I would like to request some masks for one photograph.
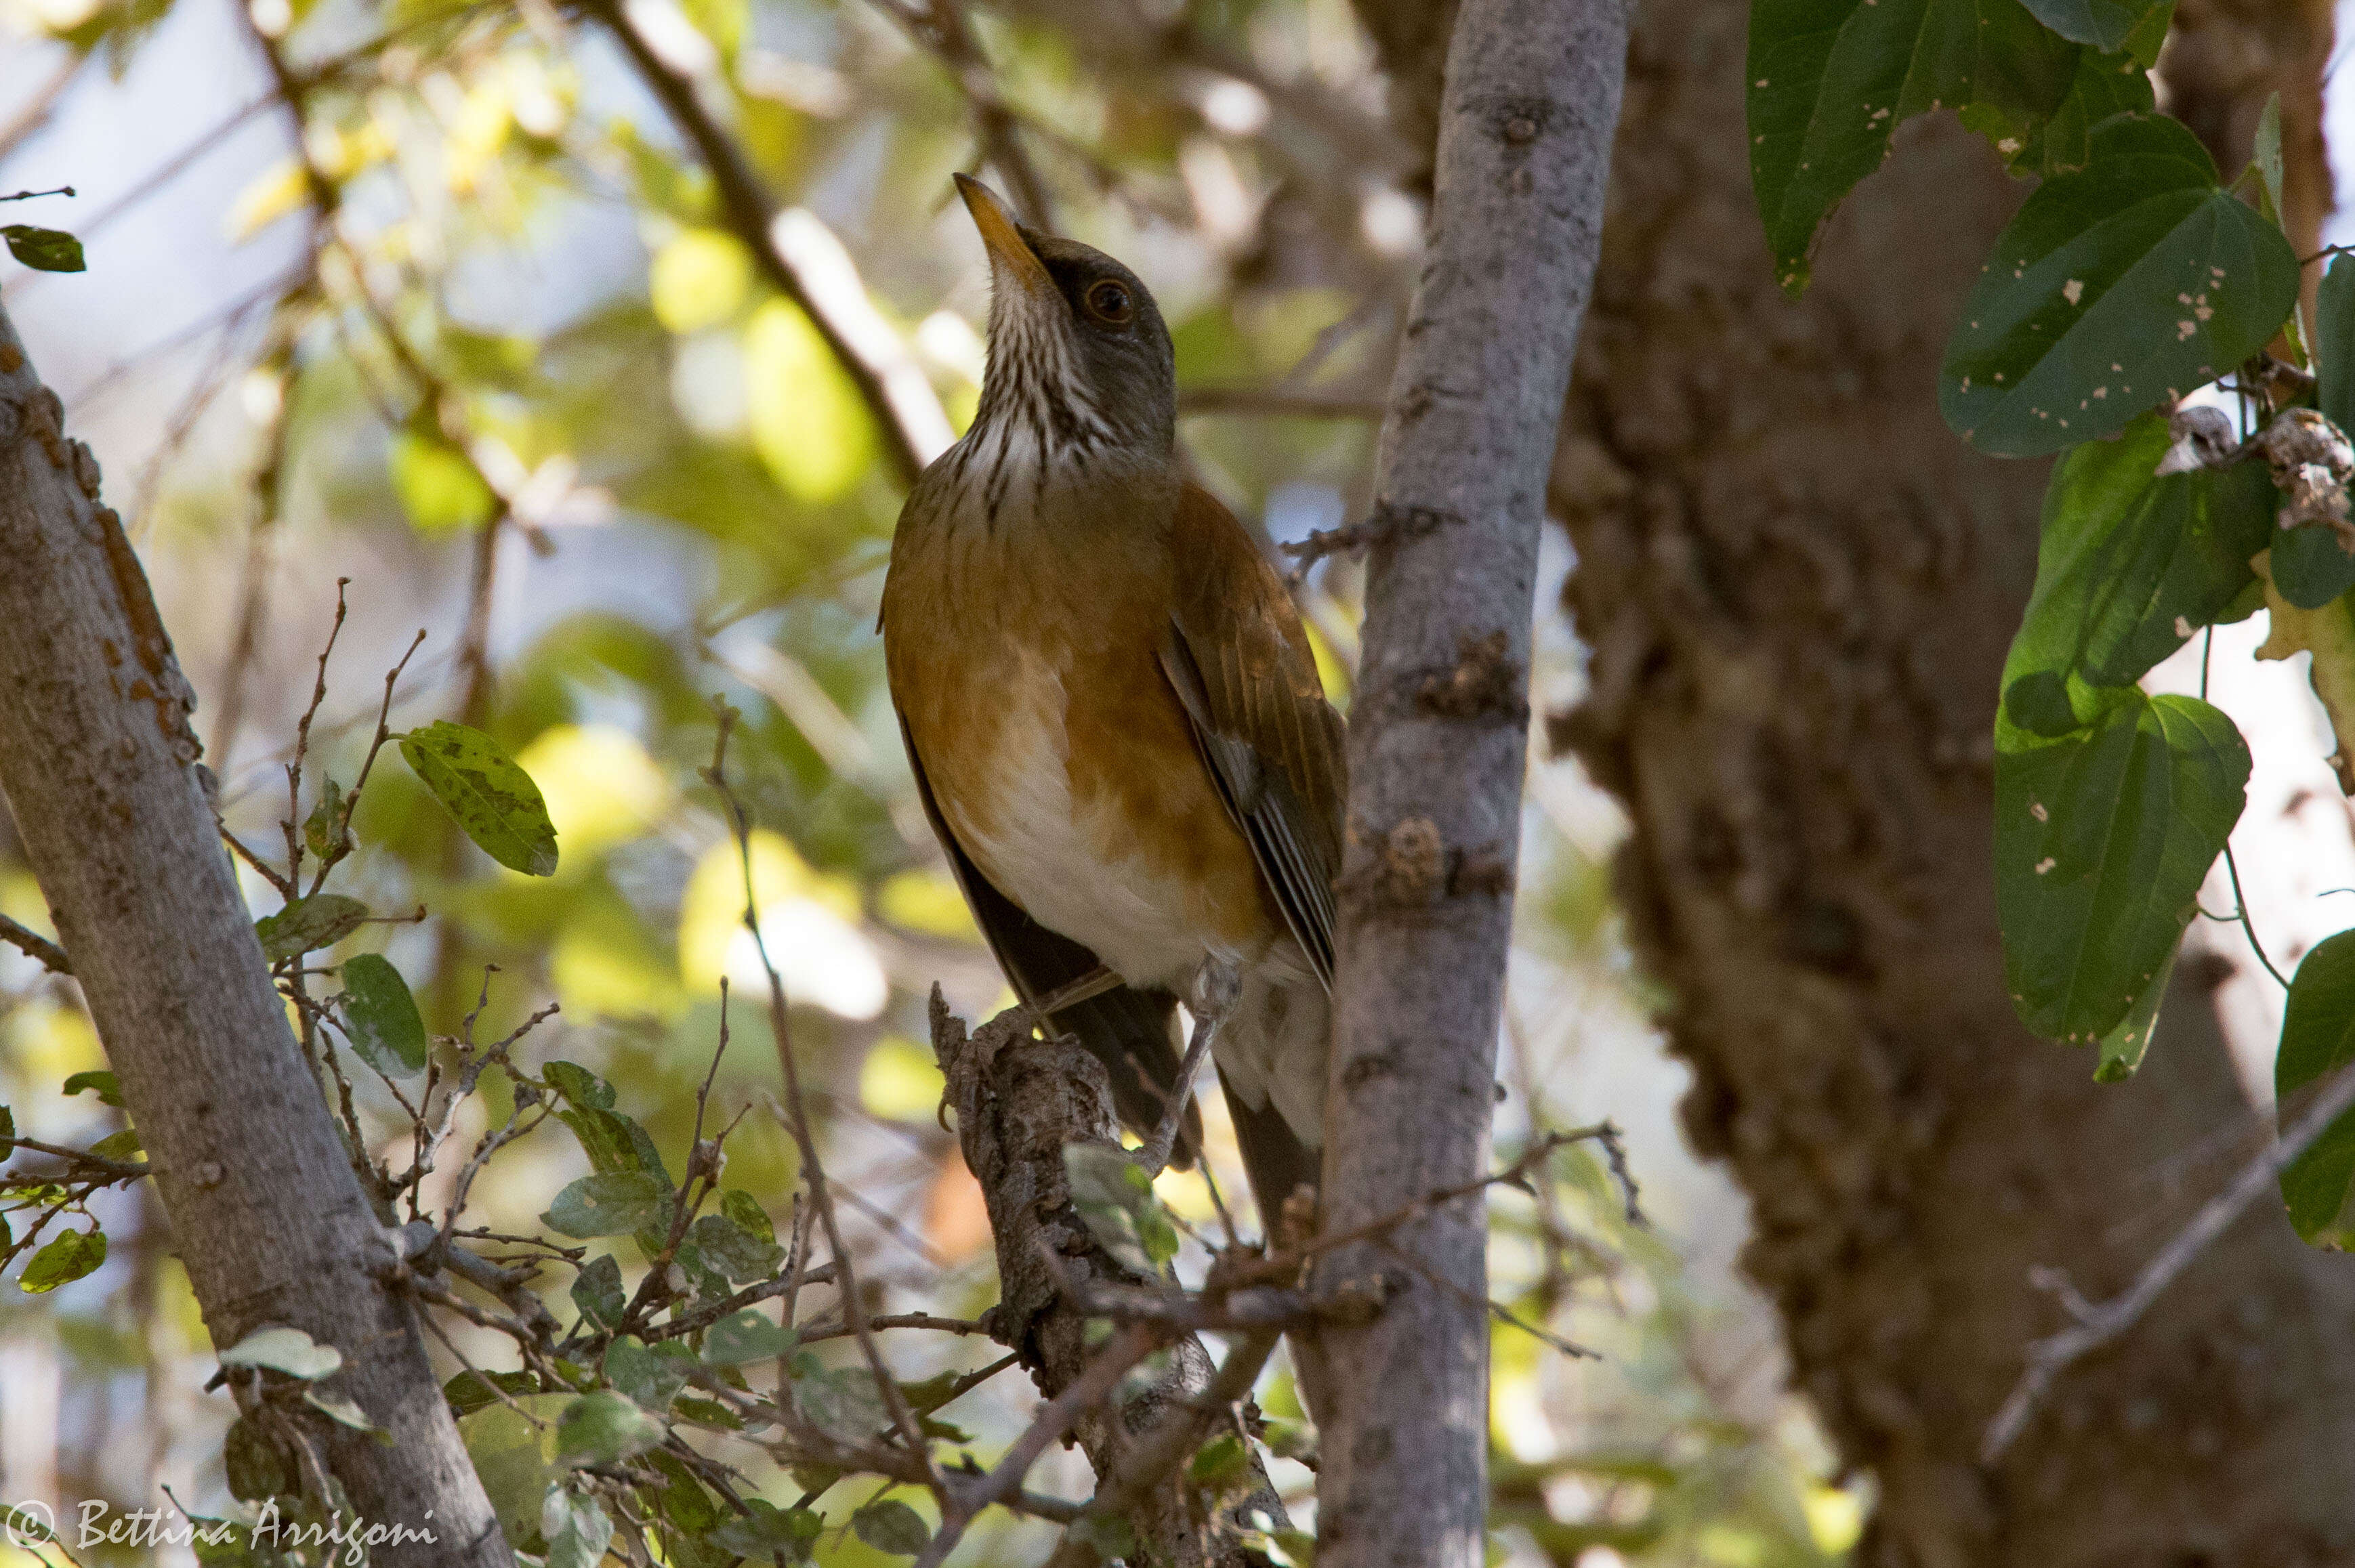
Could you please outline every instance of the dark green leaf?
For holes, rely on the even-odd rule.
[[[551,875],[558,867],[557,834],[538,788],[491,736],[464,726],[439,721],[400,736],[400,752],[410,767],[474,842],[501,864],[527,875]]]
[[[567,1406],[558,1422],[558,1455],[560,1462],[575,1467],[613,1464],[663,1442],[663,1425],[632,1398],[614,1391],[598,1391],[581,1396]]]
[[[19,262],[37,270],[57,272],[76,272],[85,270],[85,260],[80,242],[69,233],[24,225],[0,226],[0,236],[5,236],[8,249]]]
[[[2151,113],[2156,106],[2147,62],[2127,52],[2105,54],[2081,48],[2067,94],[2048,117],[2012,117],[1987,103],[1966,106],[1961,116],[1966,125],[1987,138],[2005,157],[2012,173],[2021,176],[2046,176],[2083,169],[2091,159],[2091,129],[2117,113]]]
[[[773,1359],[791,1352],[799,1341],[794,1332],[785,1330],[757,1310],[748,1308],[718,1320],[706,1332],[702,1359],[714,1365],[733,1365]]]
[[[2326,525],[2309,525],[2287,529],[2275,528],[2271,539],[2271,571],[2275,589],[2291,604],[2301,609],[2318,610],[2344,595],[2355,583],[2355,556],[2341,544],[2336,529]]]
[[[2242,810],[2250,765],[2247,748],[2225,715],[2204,703],[2173,694],[2152,698],[2132,689],[2107,694],[2105,711],[2084,732],[2043,743],[1999,723],[1996,762],[1998,898],[2009,988],[2021,1018],[2036,1032],[2071,1043],[2095,1044],[2112,1033],[2159,976],[2194,908],[2200,885]]]
[[[224,1463],[230,1494],[241,1500],[255,1501],[297,1490],[294,1467],[251,1418],[241,1416],[232,1423],[224,1441]]]
[[[325,780],[317,800],[304,823],[304,842],[313,854],[324,860],[349,842],[349,833],[344,817],[347,809],[342,787],[331,778]]]
[[[12,1109],[7,1106],[0,1105],[0,1143],[13,1139],[16,1135]]]
[[[2342,254],[2333,259],[2318,287],[2316,319],[2316,370],[2318,376],[2318,408],[2344,430],[2355,427],[2355,256]]]
[[[335,894],[319,894],[294,901],[256,923],[255,929],[267,959],[274,964],[329,947],[358,928],[370,914],[368,906],[355,899]]]
[[[2306,1090],[2329,1078],[2355,1059],[2355,930],[2325,938],[2306,955],[2292,978],[2275,1068],[2277,1118],[2285,1129],[2300,1117]],[[2337,1118],[2324,1135],[2280,1174],[2280,1188],[2294,1229],[2307,1243],[2345,1251],[2355,1247],[2355,1214],[2348,1213],[2350,1184],[2355,1184],[2355,1110]]]
[[[675,1414],[681,1419],[717,1430],[741,1431],[744,1423],[725,1405],[712,1400],[683,1395],[674,1402]]]
[[[2074,42],[2090,45],[2105,53],[2118,51],[2148,21],[2152,12],[2171,9],[2172,0],[2025,0],[2029,10],[2055,33]]]
[[[2279,229],[2216,185],[2213,165],[2198,139],[2179,122],[2158,115],[2119,115],[2093,129],[2089,166],[2049,180],[2029,197],[2001,238],[1950,342],[1941,376],[1940,404],[1949,424],[1982,450],[1999,455],[2041,455],[2118,430],[2137,415],[2233,367],[2274,336],[2296,300],[2297,259]]]
[[[922,1552],[932,1540],[932,1533],[925,1520],[908,1504],[890,1498],[869,1503],[854,1512],[850,1523],[853,1533],[862,1542],[887,1554],[911,1557]]]
[[[619,1328],[627,1306],[619,1265],[611,1255],[602,1255],[583,1266],[570,1287],[571,1298],[582,1320],[599,1329],[610,1330]]]
[[[496,1372],[483,1375],[468,1370],[453,1376],[443,1386],[444,1396],[454,1415],[464,1416],[498,1401],[500,1390],[510,1395],[531,1395],[539,1392],[538,1383],[531,1374],[523,1372]]]
[[[2256,462],[2158,477],[2152,471],[2171,443],[2165,417],[2152,414],[2132,423],[2117,441],[2088,442],[2073,449],[2054,469],[2046,492],[2035,588],[2004,671],[2005,715],[2010,723],[2037,735],[2056,738],[2077,728],[2092,697],[2081,688],[2128,686],[2201,628],[2220,617],[2256,579],[2249,563],[2269,538],[2275,496],[2267,470]]]
[[[69,1097],[88,1090],[96,1093],[102,1105],[122,1109],[123,1105],[115,1074],[109,1070],[90,1070],[74,1074],[64,1082],[61,1092]]]
[[[676,1341],[665,1341],[652,1348],[628,1338],[615,1340],[607,1349],[602,1368],[613,1386],[644,1408],[658,1414],[667,1411],[673,1399],[687,1383],[692,1360]]]
[[[43,1294],[91,1273],[104,1263],[107,1254],[107,1237],[94,1225],[89,1232],[66,1232],[53,1238],[37,1251],[19,1278],[20,1288],[27,1294]]]
[[[389,1078],[407,1078],[425,1070],[429,1051],[425,1027],[411,991],[396,968],[380,955],[364,954],[348,959],[340,968],[344,987],[344,1012],[353,1046],[363,1060]]]
[[[1981,106],[2005,124],[2028,125],[2054,111],[2069,91],[2079,50],[2046,29],[2016,0],[1753,0],[1749,37],[1747,112],[1753,186],[1783,286],[1796,293],[1807,281],[1807,255],[1822,220],[1853,185],[1884,161],[1896,124],[1934,108]]]
[[[749,1558],[765,1561],[783,1553],[789,1562],[806,1561],[824,1525],[822,1518],[812,1510],[800,1508],[783,1511],[757,1497],[743,1499],[746,1513],[711,1531],[709,1538],[713,1543]]]
[[[669,1202],[668,1185],[655,1175],[642,1171],[597,1173],[575,1181],[560,1192],[541,1222],[566,1235],[582,1239],[634,1232],[656,1220]]]

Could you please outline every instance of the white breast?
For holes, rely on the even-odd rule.
[[[1204,936],[1189,922],[1185,887],[1157,873],[1126,845],[1127,832],[1094,800],[1074,800],[1068,766],[1064,690],[1058,673],[1036,655],[1025,653],[1020,674],[995,696],[1007,709],[992,763],[983,773],[995,791],[984,811],[960,810],[963,802],[943,802],[954,831],[986,876],[1041,924],[1090,948],[1107,967],[1132,983],[1184,989],[1208,951]]]

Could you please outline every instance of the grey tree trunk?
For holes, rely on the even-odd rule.
[[[1625,47],[1625,0],[1468,0],[1455,22],[1440,101],[1431,237],[1392,381],[1378,465],[1361,662],[1351,717],[1349,800],[1339,900],[1335,1033],[1327,1104],[1322,1224],[1328,1234],[1363,1226],[1485,1171],[1526,758],[1529,637],[1546,475],[1598,246]],[[1485,1207],[1475,1198],[1321,1260],[1321,1284],[1381,1278],[1387,1304],[1370,1321],[1321,1334],[1331,1412],[1320,1410],[1319,1561],[1327,1568],[1390,1563],[1471,1568],[1484,1561],[1487,1419]]]
[[[140,565],[114,513],[99,503],[99,471],[86,447],[64,438],[59,399],[41,384],[0,314],[0,783],[150,1160],[157,1189],[215,1345],[229,1347],[262,1324],[290,1325],[342,1351],[344,1367],[329,1383],[391,1436],[389,1445],[307,1415],[353,1505],[369,1524],[430,1531],[436,1540],[378,1546],[375,1561],[389,1565],[503,1564],[513,1561],[448,1414],[409,1306],[380,1286],[373,1270],[394,1259],[288,1025],[199,781],[188,694]]]
[[[1750,195],[1742,114],[1745,7],[1736,0],[1648,0],[1636,29],[1606,245],[1551,491],[1580,552],[1567,599],[1593,653],[1592,695],[1554,726],[1634,818],[1619,883],[1638,951],[1677,1000],[1666,1024],[1698,1081],[1684,1107],[1695,1145],[1727,1160],[1754,1202],[1745,1267],[1781,1308],[1798,1385],[1814,1400],[1846,1465],[1872,1473],[1881,1500],[1858,1559],[1867,1564],[2307,1563],[2355,1554],[2355,1262],[2306,1251],[2270,1209],[2244,1219],[2115,1347],[2066,1372],[2043,1412],[1992,1472],[1974,1454],[2030,1341],[2064,1320],[2030,1270],[2060,1266],[2093,1298],[2115,1292],[2247,1150],[2257,1126],[2222,1044],[2198,964],[2183,966],[2143,1075],[2123,1086],[2093,1084],[2090,1056],[2026,1035],[2004,995],[1991,885],[1990,729],[1998,669],[2030,581],[2043,465],[1978,460],[1946,431],[1933,405],[1934,370],[1956,309],[2019,194],[1984,144],[1944,119],[1908,129],[1890,166],[1860,187],[1827,235],[1808,296],[1794,304],[1776,290]]]

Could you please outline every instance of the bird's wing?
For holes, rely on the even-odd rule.
[[[1131,1128],[1149,1138],[1161,1120],[1182,1065],[1171,1028],[1177,998],[1166,991],[1134,989],[1109,978],[1092,951],[1037,922],[993,885],[964,851],[940,810],[912,736],[902,717],[901,731],[922,805],[978,925],[1012,987],[1028,1006],[1074,988],[1090,993],[1051,1011],[1054,1026],[1074,1036],[1107,1067],[1119,1116]],[[1203,1136],[1199,1107],[1188,1100],[1185,1133],[1172,1157],[1172,1165],[1188,1169]],[[1088,984],[1092,976],[1107,978],[1103,988]]]
[[[1339,868],[1346,771],[1344,723],[1324,696],[1312,650],[1284,582],[1225,506],[1190,483],[1181,490],[1174,532],[1177,593],[1172,620],[1161,650],[1162,668],[1188,715],[1202,758],[1299,945],[1329,991],[1333,971],[1334,881]]]

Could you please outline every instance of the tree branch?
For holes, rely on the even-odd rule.
[[[386,1542],[378,1553],[386,1565],[506,1564],[512,1558],[454,1429],[409,1304],[378,1285],[373,1273],[393,1252],[292,1035],[200,782],[190,694],[120,517],[99,503],[100,470],[86,447],[64,438],[60,404],[29,367],[4,313],[0,319],[0,782],[155,1172],[156,1186],[214,1343],[230,1346],[264,1323],[293,1326],[343,1354],[335,1385],[390,1436],[389,1445],[336,1425],[322,1434],[327,1459],[357,1510],[371,1521],[432,1531],[434,1542]]]
[[[1388,528],[1369,541],[1362,662],[1351,720],[1347,848],[1339,882],[1336,1017],[1327,1125],[1323,1230],[1339,1234],[1485,1174],[1526,754],[1528,658],[1545,490],[1579,326],[1591,291],[1627,45],[1625,0],[1466,0],[1456,17],[1441,98],[1432,232],[1391,386],[1375,487],[1376,515],[1430,524]],[[1479,1204],[1440,1204],[1386,1237],[1433,1274],[1401,1268],[1375,1240],[1330,1249],[1315,1272],[1320,1294],[1370,1277],[1386,1282],[1383,1310],[1368,1324],[1325,1324],[1301,1369],[1320,1397],[1319,1561],[1323,1568],[1402,1562],[1469,1568],[1483,1562],[1487,1436],[1486,1215]]]

